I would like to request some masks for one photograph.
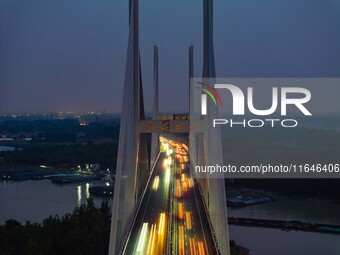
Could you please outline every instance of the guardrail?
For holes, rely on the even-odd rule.
[[[157,165],[161,152],[160,152],[157,157],[153,166],[150,172],[150,175],[147,182],[146,186],[144,190],[141,198],[138,205],[130,224],[127,232],[126,237],[123,242],[119,252],[118,254],[121,255],[125,254],[126,246],[130,238],[132,229],[134,225],[138,214],[142,203],[144,199],[145,194],[149,186],[149,184],[151,180],[152,175],[156,165]]]
[[[198,190],[202,199],[203,205],[205,212],[206,216],[207,216],[209,228],[213,238],[212,238],[213,240],[216,252],[218,252],[218,254],[216,255],[220,254],[220,251],[218,245],[218,240],[217,242],[216,237],[212,224],[206,203],[203,197],[201,187],[198,182],[199,181],[195,180],[198,187]],[[191,168],[191,163],[190,166]],[[195,187],[194,190],[195,192]],[[192,172],[191,170],[190,172]]]
[[[171,174],[172,177],[170,183],[169,188],[170,192],[169,209],[168,234],[167,251],[166,255],[167,254],[172,254],[172,234],[172,227],[173,207],[173,196],[174,194],[173,189],[174,185],[173,181],[174,177],[174,174]],[[175,160],[173,155],[173,171],[175,168]]]

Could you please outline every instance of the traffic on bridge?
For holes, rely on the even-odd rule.
[[[179,254],[177,255],[200,255],[217,254],[214,248],[214,244],[211,233],[206,229],[210,229],[207,225],[207,215],[198,189],[196,180],[190,176],[188,149],[186,145],[163,137],[161,137],[161,151],[151,175],[142,200],[136,215],[135,220],[124,248],[123,254],[148,255]]]

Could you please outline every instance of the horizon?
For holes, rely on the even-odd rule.
[[[80,112],[101,111],[120,112],[128,36],[128,3],[105,0],[98,2],[85,2],[78,0],[63,2],[33,0],[29,2],[22,0],[12,1],[6,0],[0,2],[0,112],[11,112],[64,111]],[[316,0],[293,1],[281,0],[277,1],[261,0],[254,3],[250,1],[240,2],[236,0],[225,1],[215,0],[214,39],[216,68],[218,77],[340,77],[340,38],[339,17],[340,5],[334,1],[321,2]],[[180,5],[169,1],[150,0],[140,4],[140,46],[146,111],[150,111],[152,106],[152,94],[153,60],[152,46],[158,44],[160,57],[160,109],[164,112],[188,112],[188,106],[188,47],[194,44],[194,76],[200,76],[202,71],[202,3],[192,0],[186,0]]]

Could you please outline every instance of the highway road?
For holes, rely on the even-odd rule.
[[[196,180],[190,177],[189,164],[189,156],[185,145],[165,138],[161,138],[161,153],[150,179],[150,180],[125,247],[123,254],[130,255],[161,255],[166,254],[189,255],[213,255],[217,254],[214,244],[203,202],[197,184]]]
[[[170,171],[171,169],[169,165],[165,165],[169,158],[165,153],[161,153],[155,168],[153,172],[143,200],[139,210],[133,227],[125,249],[124,254],[130,255],[131,254],[145,255],[150,254],[166,254],[166,247],[168,236],[167,234],[168,230],[167,224],[169,216],[168,212],[169,210],[169,191],[171,175]]]

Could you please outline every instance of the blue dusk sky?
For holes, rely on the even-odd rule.
[[[0,112],[101,111],[120,112],[123,85],[128,32],[128,0],[0,0]],[[340,0],[214,0],[214,33],[217,77],[340,77]],[[202,72],[202,29],[203,25],[202,0],[141,0],[140,5],[140,37],[144,91],[147,111],[151,110],[152,100],[153,45],[159,45],[160,63],[160,111],[183,112],[188,111],[188,46],[195,45],[195,76],[199,77]]]

